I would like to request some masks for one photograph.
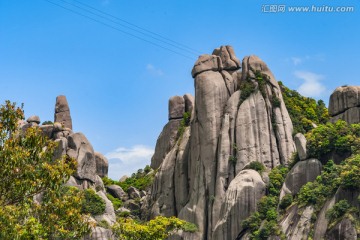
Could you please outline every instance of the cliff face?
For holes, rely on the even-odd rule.
[[[171,125],[172,118],[159,137],[152,163],[153,167],[160,166],[153,187],[150,203],[151,209],[151,216],[160,215],[170,216],[174,215],[196,224],[200,230],[195,234],[184,234],[185,239],[235,239],[241,230],[241,222],[256,210],[258,200],[265,194],[265,182],[257,171],[243,169],[251,162],[257,161],[262,163],[269,169],[282,164],[287,164],[292,154],[295,150],[295,145],[292,138],[292,124],[283,100],[279,86],[273,75],[265,63],[256,56],[245,57],[241,65],[231,46],[222,46],[210,55],[203,55],[199,57],[192,70],[195,86],[195,105],[189,126],[185,126],[185,130],[182,136],[176,136],[174,132],[170,134],[167,126]],[[173,143],[175,138],[177,143]]]

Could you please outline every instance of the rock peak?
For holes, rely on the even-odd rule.
[[[67,101],[66,96],[62,95],[58,95],[56,99],[55,110],[54,118],[54,122],[58,122],[60,123],[66,128],[72,129],[72,121],[70,113],[70,109]]]

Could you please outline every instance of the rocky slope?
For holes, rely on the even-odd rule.
[[[158,169],[150,195],[147,197],[148,217],[153,217],[158,215],[175,216],[196,224],[199,228],[196,233],[179,232],[171,239],[250,239],[252,234],[249,229],[243,227],[243,222],[258,210],[260,200],[269,193],[269,171],[280,165],[287,166],[297,153],[298,162],[291,167],[276,198],[280,203],[283,199],[296,198],[300,190],[306,183],[314,181],[322,172],[324,163],[330,160],[331,156],[318,160],[309,156],[306,137],[301,133],[293,134],[293,125],[283,100],[281,90],[278,83],[268,67],[261,59],[255,56],[245,57],[241,63],[230,46],[222,46],[209,55],[202,55],[195,63],[191,73],[194,79],[195,98],[188,95],[172,97],[169,101],[169,120],[158,139],[151,166]],[[334,196],[326,202],[320,211],[317,206],[299,204],[295,202],[282,211],[278,206],[278,217],[275,221],[284,239],[358,239],[354,221],[345,218],[334,226],[329,224],[325,214],[339,201],[345,199],[359,209],[356,191],[345,191],[339,187]],[[332,122],[342,119],[350,123],[360,123],[360,87],[340,87],[331,95],[329,107]],[[265,165],[265,171],[257,171],[250,169],[253,161]],[[261,220],[258,231],[266,228],[267,220]],[[269,239],[279,239],[281,234],[273,232]],[[338,158],[344,160],[348,155]]]

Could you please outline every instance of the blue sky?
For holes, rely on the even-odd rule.
[[[149,163],[158,136],[167,120],[168,100],[171,96],[194,92],[194,83],[190,73],[197,56],[125,28],[106,19],[104,15],[93,15],[68,3],[84,7],[80,2],[192,48],[199,53],[211,53],[213,49],[222,45],[232,45],[240,59],[247,55],[255,54],[266,62],[276,77],[292,89],[296,89],[304,95],[322,99],[327,103],[331,92],[339,85],[359,85],[360,27],[360,5],[358,0],[341,1],[337,0],[231,0],[225,1],[139,0],[48,0],[78,13],[95,18],[96,22],[43,0],[0,0],[0,102],[8,99],[25,105],[25,116],[39,115],[42,121],[52,120],[56,95],[66,94],[71,110],[74,130],[84,132],[96,150],[110,158],[110,178],[118,179],[124,174],[129,174]],[[350,6],[354,8],[354,12],[290,12],[288,6]],[[279,3],[286,6],[286,12],[270,13],[261,11]],[[190,57],[190,59],[150,44],[147,40]],[[125,34],[120,31],[126,31],[146,41]]]

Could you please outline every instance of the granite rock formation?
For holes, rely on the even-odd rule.
[[[169,130],[165,127],[159,137],[152,162],[152,167],[159,168],[156,175],[149,204],[151,208],[150,216],[162,215],[169,216],[174,215],[198,225],[199,231],[193,234],[184,233],[183,239],[234,239],[241,230],[240,223],[256,209],[257,202],[265,193],[265,184],[260,175],[252,170],[243,170],[248,163],[255,161],[263,163],[269,170],[280,164],[287,164],[292,154],[295,150],[295,146],[292,136],[292,124],[283,100],[279,86],[273,75],[265,63],[255,56],[245,57],[241,63],[235,55],[231,46],[223,46],[214,50],[212,55],[201,55],[193,67],[192,74],[195,84],[195,106],[191,100],[193,110],[190,122],[181,136],[177,135],[176,127],[172,129],[172,134],[168,134]],[[238,216],[233,214],[240,209],[248,209]],[[169,116],[173,115],[169,110]],[[180,99],[176,102],[182,103]],[[170,102],[174,101],[173,97]]]

